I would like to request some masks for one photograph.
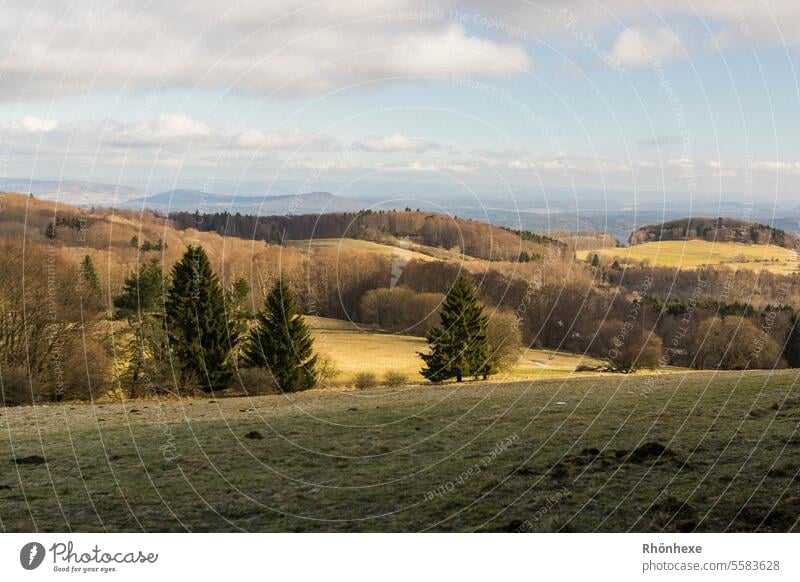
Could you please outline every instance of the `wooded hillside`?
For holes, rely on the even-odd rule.
[[[290,240],[322,239],[347,237],[382,242],[390,242],[402,239],[423,245],[447,249],[458,249],[465,255],[487,260],[528,262],[543,257],[548,249],[565,250],[565,245],[546,237],[535,239],[489,224],[421,211],[389,211],[346,213],[264,216],[218,213],[205,214],[181,212],[169,215],[178,228],[194,228],[199,230],[216,232],[222,235],[280,243],[281,239]]]
[[[696,239],[714,242],[737,242],[747,244],[771,244],[787,248],[792,248],[797,245],[800,240],[796,235],[762,224],[721,217],[716,218],[702,217],[690,217],[674,220],[655,225],[648,225],[640,228],[632,233],[629,238],[629,243],[633,245],[660,240],[692,240]]]

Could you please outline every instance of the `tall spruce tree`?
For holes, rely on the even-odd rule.
[[[228,326],[226,315],[224,293],[219,281],[212,269],[206,251],[200,246],[189,246],[182,258],[172,269],[172,282],[165,304],[167,331],[171,348],[179,363],[181,384],[185,386],[195,382],[206,391],[220,390],[227,386],[233,373],[232,352],[238,342],[238,326]]]
[[[126,278],[123,285],[122,293],[113,299],[114,306],[119,310],[117,316],[119,317],[136,313],[158,313],[163,315],[165,290],[169,285],[169,276],[165,276],[161,263],[156,257],[147,262],[142,264],[139,269],[130,273]]]
[[[421,371],[422,375],[432,381],[437,382],[455,377],[459,383],[466,376],[487,376],[492,373],[491,362],[488,356],[487,319],[482,313],[483,307],[476,297],[474,289],[470,281],[463,274],[458,279],[448,293],[440,313],[441,323],[427,334],[430,350],[429,354],[420,354],[426,365]]]
[[[800,367],[800,313],[794,313],[790,321],[790,325],[788,330],[783,354],[790,368],[796,368]]]
[[[156,257],[129,274],[124,281],[122,293],[113,299],[113,303],[117,310],[114,317],[127,320],[126,333],[122,335],[128,340],[121,344],[130,364],[123,373],[125,384],[131,397],[156,394],[166,390],[170,383],[172,370],[170,363],[165,323],[165,290],[169,288],[169,275],[165,275],[162,265]]]
[[[298,312],[294,295],[280,278],[266,297],[264,309],[256,315],[256,324],[251,331],[245,350],[245,360],[249,366],[266,368],[272,375],[281,391],[292,392],[303,390],[313,387],[316,382],[316,369],[317,357],[313,352],[313,340],[309,330]]]
[[[91,293],[99,293],[100,289],[100,281],[90,255],[85,255],[83,260],[82,260],[80,268],[83,279],[86,283]]]

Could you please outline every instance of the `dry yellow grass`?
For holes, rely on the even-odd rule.
[[[288,245],[302,252],[310,252],[320,251],[341,253],[360,252],[376,253],[384,256],[395,257],[402,260],[408,260],[415,259],[428,261],[437,260],[432,256],[407,248],[358,239],[342,238],[329,238],[325,239],[299,240],[287,241]]]
[[[380,377],[390,370],[407,374],[410,382],[420,382],[424,380],[420,373],[423,363],[418,354],[427,350],[427,341],[421,337],[391,334],[380,331],[373,326],[326,318],[306,316],[306,320],[313,333],[317,351],[331,359],[339,372],[333,380],[338,383],[350,383],[358,372],[370,372]],[[560,376],[572,373],[577,365],[599,366],[601,361],[590,357],[547,350],[525,349],[513,370],[496,375],[493,380],[498,381],[546,376]]]
[[[725,265],[736,269],[745,268],[756,270],[762,269],[783,274],[798,272],[798,258],[791,250],[773,245],[744,244],[729,242],[710,242],[702,240],[689,240],[687,241],[662,241],[646,243],[626,248],[605,248],[587,251],[580,251],[575,254],[579,260],[591,260],[592,255],[597,254],[607,260],[618,259],[622,263],[649,261],[652,266],[692,269],[707,265]]]

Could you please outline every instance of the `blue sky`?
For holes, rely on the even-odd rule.
[[[386,187],[433,194],[454,187],[490,192],[511,188],[522,198],[544,186],[624,190],[646,199],[666,192],[800,203],[800,93],[795,69],[800,33],[795,6],[789,0],[601,1],[542,2],[506,1],[417,2],[382,0],[374,3],[284,1],[153,5],[147,2],[79,1],[61,8],[36,6],[14,0],[4,5],[0,32],[0,138],[0,177],[63,178],[126,183],[157,190],[166,186],[211,183],[228,192],[242,182],[279,194],[304,188],[359,193]]]

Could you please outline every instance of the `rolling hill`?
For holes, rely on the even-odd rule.
[[[629,238],[629,244],[636,245],[649,242],[662,241],[702,240],[710,242],[733,242],[743,244],[770,244],[786,248],[796,248],[800,241],[798,236],[765,224],[727,218],[688,217],[653,225],[644,226],[634,231]]]

